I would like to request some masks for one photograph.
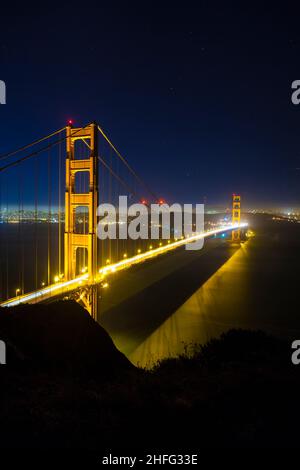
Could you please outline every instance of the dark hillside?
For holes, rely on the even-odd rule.
[[[34,370],[70,373],[74,375],[86,374],[98,378],[134,368],[122,353],[117,350],[109,336],[104,329],[91,318],[87,312],[74,301],[61,301],[47,305],[25,305],[12,308],[1,309],[0,322],[0,337],[8,344],[7,363],[9,368],[13,367],[19,370]]]
[[[233,330],[201,347],[196,347],[191,357],[185,356],[164,361],[151,371],[138,370],[116,349],[107,333],[77,304],[70,302],[62,302],[47,306],[25,306],[13,309],[1,310],[0,323],[0,337],[8,342],[7,366],[1,367],[0,386],[0,448],[5,449],[85,449],[108,453],[110,449],[142,449],[148,452],[174,450],[186,452],[203,448],[242,447],[298,447],[298,436],[300,381],[300,367],[292,364],[290,343],[259,332]]]

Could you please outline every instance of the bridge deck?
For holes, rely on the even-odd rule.
[[[130,258],[125,259],[113,264],[103,267],[99,269],[99,276],[96,280],[96,283],[101,281],[110,274],[120,270],[125,269],[135,264],[141,263],[158,256],[198,240],[210,237],[220,233],[227,232],[239,228],[243,228],[247,227],[247,223],[228,225],[183,239],[173,242],[152,250],[147,251]],[[69,293],[76,290],[81,287],[91,284],[88,272],[72,280],[59,282],[43,288],[39,290],[12,298],[0,304],[1,307],[9,307],[18,305],[22,303],[28,303],[35,304],[59,296],[67,295]]]

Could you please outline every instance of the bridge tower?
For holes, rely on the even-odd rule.
[[[232,201],[232,224],[240,224],[241,216],[241,196],[239,195],[233,194]],[[233,230],[232,233],[232,241],[239,242],[240,242],[240,230]]]
[[[66,129],[67,134],[66,143],[66,180],[65,203],[65,222],[64,245],[64,271],[65,279],[69,280],[76,277],[76,267],[77,251],[79,247],[87,250],[87,272],[90,280],[88,289],[85,288],[80,294],[80,299],[91,314],[95,319],[97,311],[97,288],[94,282],[97,272],[97,248],[96,217],[98,202],[98,166],[97,125],[93,123],[84,128],[74,128],[69,124]],[[88,210],[88,233],[81,234],[76,232],[76,208],[85,206]],[[89,189],[87,193],[76,193],[75,180],[77,172],[87,172],[89,176]],[[89,157],[84,159],[77,159],[75,144],[79,140],[83,141],[89,149]]]

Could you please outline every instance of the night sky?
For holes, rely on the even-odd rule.
[[[241,193],[247,206],[300,206],[300,106],[291,104],[291,82],[300,78],[300,47],[299,8],[296,3],[228,2],[218,1],[182,2],[180,7],[166,2],[115,3],[87,2],[72,9],[73,2],[66,6],[47,4],[1,7],[0,50],[0,79],[7,83],[7,105],[0,105],[0,154],[62,127],[70,117],[79,126],[95,120],[107,131],[115,144],[154,190],[169,201],[188,202],[203,202],[204,195],[210,204],[226,204],[232,192]]]

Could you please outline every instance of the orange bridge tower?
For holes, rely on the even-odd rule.
[[[241,218],[241,196],[239,195],[233,194],[232,201],[232,224],[240,224]],[[239,242],[240,242],[240,229],[236,230],[232,230],[232,241]]]
[[[83,128],[74,128],[69,124],[66,129],[67,134],[66,141],[66,180],[65,203],[65,222],[64,245],[64,274],[66,280],[74,279],[78,274],[76,270],[78,253],[79,249],[86,251],[87,265],[87,274],[89,277],[89,287],[82,290],[80,294],[80,299],[93,317],[96,317],[97,307],[97,288],[95,284],[95,280],[97,273],[97,235],[96,231],[98,198],[98,146],[97,123],[92,123]],[[88,228],[85,233],[78,233],[76,227],[76,209],[80,207],[87,209],[88,219]],[[85,194],[76,192],[75,180],[77,172],[86,172],[88,175],[88,190]],[[84,159],[79,159],[76,150],[76,142],[80,140],[89,148],[89,157]]]

